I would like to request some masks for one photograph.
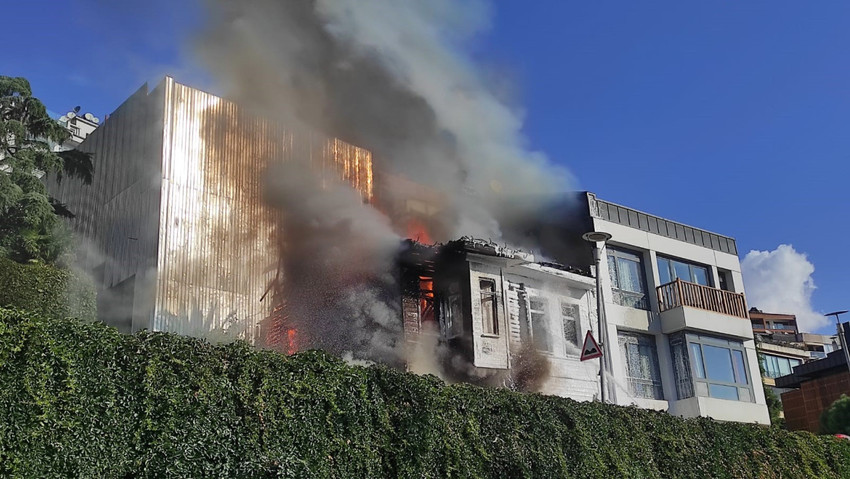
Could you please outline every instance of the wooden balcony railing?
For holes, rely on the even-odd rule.
[[[744,294],[732,292],[688,282],[677,279],[675,281],[656,287],[659,307],[661,312],[682,306],[686,306],[738,317],[748,319],[748,311]]]

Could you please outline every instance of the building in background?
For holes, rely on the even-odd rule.
[[[92,133],[97,129],[100,124],[100,119],[91,113],[80,114],[80,107],[78,106],[73,111],[69,111],[57,119],[58,123],[69,131],[70,137],[65,141],[63,145],[56,145],[63,150],[68,150],[76,148]]]
[[[787,336],[789,340],[794,341],[799,331],[797,325],[796,316],[792,314],[766,313],[754,307],[750,309],[749,314],[754,334],[782,335]]]
[[[746,303],[735,239],[675,222],[602,200],[591,193],[586,193],[588,231],[608,232],[613,238],[604,246],[608,266],[600,271],[610,342],[609,352],[614,376],[614,398],[618,404],[636,404],[643,407],[668,410],[672,414],[685,417],[707,416],[720,420],[769,424],[769,417],[759,373],[758,357]]]
[[[371,154],[367,150],[312,132],[298,132],[244,111],[234,103],[178,83],[168,76],[150,92],[145,84],[94,130],[94,119],[65,115],[68,128],[79,128],[73,139],[82,139],[78,149],[93,154],[95,169],[91,186],[67,178],[59,184],[48,178],[50,192],[77,214],[70,223],[83,242],[82,261],[98,283],[98,313],[103,321],[127,332],[146,329],[209,337],[216,334],[258,342],[260,321],[272,315],[272,300],[262,301],[276,281],[279,260],[274,238],[275,221],[261,199],[261,174],[272,162],[307,160],[327,177],[347,181],[367,199],[372,195]]]
[[[845,352],[839,349],[828,353],[825,358],[811,361],[795,367],[793,373],[775,378],[776,386],[784,390],[781,396],[787,428],[791,430],[803,430],[819,433],[821,413],[843,394],[850,394],[850,370]],[[850,323],[842,323],[845,338],[850,334]]]

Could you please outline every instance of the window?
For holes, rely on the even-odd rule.
[[[763,354],[760,360],[766,377],[774,378],[786,375],[792,373],[793,367],[800,365],[802,360],[798,359],[795,359]]]
[[[726,291],[731,291],[729,282],[728,277],[729,273],[726,271],[718,270],[719,289]]]
[[[490,279],[481,279],[479,283],[483,330],[485,334],[499,335],[499,330],[497,304],[497,297],[495,281]]]
[[[752,385],[747,368],[743,346],[741,342],[727,340],[705,336],[680,333],[671,337],[671,348],[674,358],[674,372],[676,376],[679,399],[691,397],[695,394],[699,396],[751,402],[753,400]],[[683,346],[687,342],[687,349]]]
[[[443,313],[442,317],[443,319],[444,335],[447,339],[451,339],[460,336],[464,334],[462,299],[459,282],[451,282],[447,291],[447,295],[443,296],[441,310]]]
[[[611,279],[615,302],[619,305],[648,310],[649,308],[644,277],[644,270],[640,254],[610,247],[607,247],[609,274]]]
[[[579,353],[578,349],[580,338],[579,317],[579,307],[577,305],[562,301],[560,304],[561,310],[561,315],[565,344],[565,353],[569,355],[574,355]]]
[[[709,277],[709,270],[704,266],[689,263],[659,256],[657,258],[657,264],[659,272],[659,277],[661,284],[666,284],[678,279],[706,286],[710,286]]]
[[[670,336],[671,354],[672,354],[677,395],[678,399],[686,399],[694,396],[694,389],[691,377],[690,357],[687,350],[685,342],[684,334],[680,333],[675,335]]]
[[[553,352],[550,333],[548,313],[548,300],[541,297],[529,297],[529,310],[531,321],[532,336],[536,349],[546,352]]]
[[[618,335],[621,353],[625,363],[626,373],[629,383],[630,394],[634,397],[653,399],[663,399],[663,394],[656,348],[655,337],[650,335],[620,332]]]

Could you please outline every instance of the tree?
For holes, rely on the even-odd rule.
[[[850,435],[850,398],[843,393],[831,406],[822,413],[821,418],[821,432],[828,434],[841,434]]]
[[[91,155],[75,150],[55,152],[50,144],[61,144],[69,138],[69,132],[50,117],[41,101],[32,96],[30,84],[25,78],[0,76],[0,255],[21,262],[54,262],[69,245],[70,235],[58,216],[74,216],[63,204],[48,195],[46,188],[40,178],[47,173],[54,173],[60,181],[65,176],[75,177],[89,185],[92,179],[93,167]]]

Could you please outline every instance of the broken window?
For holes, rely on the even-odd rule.
[[[563,327],[564,337],[566,344],[566,349],[565,353],[569,355],[574,355],[578,353],[578,348],[580,332],[579,323],[579,309],[578,305],[562,301],[560,304],[561,308],[561,316]]]
[[[536,348],[541,351],[552,352],[552,343],[551,339],[548,312],[548,299],[541,297],[530,297],[529,302],[529,309],[531,321],[532,333],[532,337]]]
[[[441,310],[445,328],[444,335],[447,339],[454,338],[463,335],[463,320],[462,297],[460,293],[460,288],[458,282],[452,282],[448,289],[448,296],[444,297]]]
[[[499,331],[497,307],[497,297],[495,281],[490,279],[481,279],[479,283],[481,307],[482,314],[483,330],[485,334],[499,335]]]

